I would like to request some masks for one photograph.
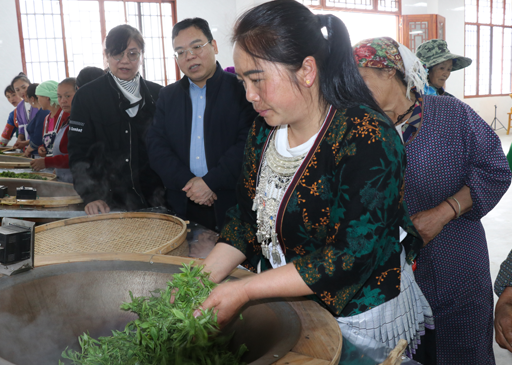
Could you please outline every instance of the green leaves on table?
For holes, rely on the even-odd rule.
[[[9,178],[33,179],[36,180],[47,180],[43,176],[31,173],[17,173],[10,171],[2,171],[4,172],[0,172],[0,177]]]
[[[194,312],[204,301],[216,285],[209,278],[209,274],[202,271],[202,267],[183,264],[180,273],[173,275],[173,280],[168,282],[166,288],[153,291],[149,297],[136,297],[130,292],[131,302],[122,304],[120,309],[138,314],[139,318],[128,323],[123,331],[112,330],[112,336],[94,339],[86,333],[79,337],[81,352],[66,349],[62,354],[62,358],[70,360],[72,364],[83,365],[139,365],[230,365],[241,364],[241,357],[247,350],[244,344],[235,354],[227,350],[231,336],[221,335],[213,309],[202,311],[202,315],[195,319]],[[170,302],[174,295],[174,303]]]

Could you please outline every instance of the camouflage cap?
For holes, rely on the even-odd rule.
[[[417,49],[416,56],[425,64],[428,69],[438,64],[448,60],[453,60],[453,65],[452,72],[469,66],[473,61],[469,58],[453,54],[448,50],[446,41],[439,39],[432,39],[434,40],[429,40],[421,44]]]

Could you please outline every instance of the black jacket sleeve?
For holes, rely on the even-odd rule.
[[[91,119],[91,111],[94,105],[91,105],[87,94],[88,88],[84,87],[75,94],[72,104],[72,109],[68,134],[68,148],[70,169],[73,175],[74,188],[86,204],[96,200],[107,200],[108,192],[108,184],[102,179],[106,179],[106,175],[105,171],[100,171],[104,164],[99,163],[95,163],[103,154],[102,144],[97,143],[95,127]]]

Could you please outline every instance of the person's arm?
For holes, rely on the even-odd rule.
[[[512,352],[512,250],[511,250],[506,260],[502,263],[494,285],[494,290],[499,299],[496,305],[494,325],[495,323],[496,341],[503,348],[505,348]]]
[[[64,127],[65,129],[62,136],[61,141],[59,145],[59,150],[64,154],[51,157],[45,157],[44,159],[46,167],[51,168],[60,168],[65,169],[69,168],[69,155],[67,154],[68,136],[69,127],[68,125]]]
[[[9,115],[8,119],[3,132],[2,132],[0,140],[0,146],[5,146],[9,143],[12,138],[13,135],[17,128],[16,127],[14,121],[14,111],[15,113],[14,109]]]
[[[207,299],[202,305],[202,309],[208,309],[214,307],[218,312],[217,321],[221,327],[228,323],[233,316],[249,301],[267,298],[282,297],[295,297],[313,294],[312,290],[307,286],[292,263],[284,266],[242,279],[221,284],[215,288]],[[240,251],[229,245],[222,243],[218,243],[204,262],[205,271],[212,273],[210,277],[214,282],[219,282],[224,278],[239,264],[244,261],[245,257]]]
[[[496,341],[500,347],[512,352],[512,286],[510,286],[505,288],[498,301],[496,305],[495,312],[495,319],[494,323],[495,327],[495,333]]]
[[[465,185],[470,188],[471,197],[473,205],[471,210],[464,214],[464,219],[475,220],[479,220],[495,207],[508,189],[512,178],[512,174],[510,169],[499,138],[486,122],[472,109],[467,104],[461,103],[467,114],[467,121],[461,125],[466,129],[462,131],[465,137],[464,147],[467,158],[466,160],[467,172],[465,179]]]
[[[91,113],[94,108],[89,94],[93,90],[85,89],[80,89],[76,93],[72,103],[72,111],[69,124],[68,139],[69,164],[73,177],[74,188],[84,201],[86,205],[95,201],[106,201],[109,193],[109,187],[106,183],[106,178],[103,163],[103,156],[104,146],[101,141],[97,141],[96,132]]]
[[[464,147],[459,158],[464,160],[467,172],[461,189],[452,195],[455,199],[446,196],[445,200],[432,209],[414,214],[411,218],[426,244],[436,237],[449,222],[458,218],[460,205],[460,218],[472,220],[479,220],[495,206],[509,187],[512,176],[499,139],[492,129],[468,106],[458,101],[453,101],[453,113],[445,117],[450,118],[456,116],[460,119],[449,119],[445,122],[452,124],[452,132],[462,136],[461,140]]]
[[[447,199],[437,206],[426,211],[419,212],[411,216],[411,220],[423,239],[425,245],[427,244],[439,234],[446,224],[453,220],[458,218],[463,214],[471,210],[473,204],[469,187],[465,186],[451,197],[447,197]]]

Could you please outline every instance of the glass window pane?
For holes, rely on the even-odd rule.
[[[492,58],[491,81],[491,94],[501,94],[502,72],[503,40],[503,27],[493,27],[492,30],[493,37],[492,38]]]
[[[478,22],[481,23],[490,23],[491,17],[490,0],[479,0],[478,17]]]
[[[350,9],[372,10],[373,8],[373,0],[326,0],[326,6],[329,7],[334,7]]]
[[[465,0],[465,21],[467,22],[471,22],[476,23],[477,21],[477,0]]]
[[[512,92],[512,84],[511,86],[512,80],[512,28],[504,28],[503,46],[504,44],[503,53],[503,76],[502,78],[503,82],[502,89],[502,93],[508,94]]]
[[[504,5],[503,0],[493,0],[492,19],[492,23],[498,25],[503,25],[503,20],[504,13],[503,15]]]
[[[512,25],[512,0],[506,0],[505,7],[505,25]]]
[[[423,43],[428,40],[428,22],[409,22],[409,48],[415,52],[419,46]]]
[[[39,38],[46,38],[46,25],[45,16],[41,14],[42,15],[36,15],[35,18],[35,24],[37,32],[36,37]]]
[[[301,4],[308,6],[306,5],[319,6],[320,4],[320,0],[296,0],[301,3],[303,3]]]
[[[465,73],[465,95],[469,96],[476,95],[477,73],[477,25],[466,25],[466,33],[465,37],[466,41],[465,48],[465,56],[470,58],[473,60],[472,64],[468,67],[464,69]]]
[[[105,11],[105,16],[106,30],[107,34],[114,27],[121,24],[125,24],[124,6],[123,2],[117,1],[105,1],[104,5]]]
[[[486,95],[490,94],[490,69],[491,65],[490,63],[491,41],[491,26],[480,26],[479,49],[480,64],[479,71],[479,87],[478,94],[482,95]]]
[[[36,14],[42,14],[44,11],[43,0],[34,0],[33,4],[33,8],[31,9],[28,10],[31,11]]]
[[[389,11],[396,12],[398,11],[399,1],[397,0],[381,0],[379,1],[378,2],[378,10],[383,11]]]

